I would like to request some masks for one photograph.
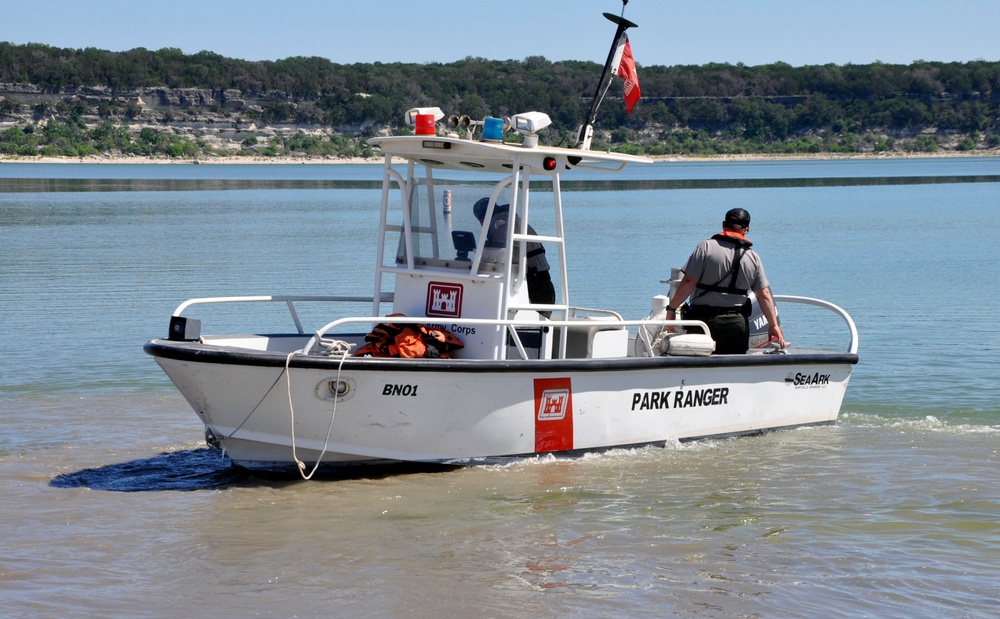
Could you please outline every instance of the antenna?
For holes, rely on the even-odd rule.
[[[604,17],[618,26],[596,91],[589,110],[587,118],[579,133],[576,148],[583,150],[589,150],[591,140],[593,133],[593,125],[596,119],[597,111],[610,85],[614,70],[613,66],[616,56],[620,56],[619,51],[624,45],[623,38],[626,30],[630,27],[638,27],[638,25],[624,18],[624,10],[629,0],[623,0],[622,17],[609,13],[603,13]]]

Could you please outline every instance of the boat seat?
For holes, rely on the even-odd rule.
[[[616,319],[597,316],[589,316],[578,319],[581,326],[573,326],[566,328],[567,335],[566,358],[617,358],[627,356],[628,344],[628,331],[624,326],[618,325]]]

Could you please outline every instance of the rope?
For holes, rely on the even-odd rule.
[[[306,464],[298,458],[295,434],[295,417],[291,387],[290,361],[296,355],[308,353],[303,349],[291,352],[287,355],[285,364],[286,388],[290,413],[292,454],[300,474],[304,480],[310,480],[316,472],[327,450],[337,409],[338,396],[336,385],[333,389],[333,407],[323,447],[311,471],[306,475]],[[342,367],[344,362],[349,355],[351,349],[354,345],[341,340],[336,340],[320,338],[319,344],[322,349],[321,354],[328,356],[340,356],[335,384],[339,386]]]
[[[227,436],[224,438],[227,440],[233,437],[247,422],[250,418],[258,409],[266,398],[278,383],[281,378],[281,374],[279,374],[271,385],[258,402],[239,425]],[[223,446],[223,454],[225,454],[225,449]]]

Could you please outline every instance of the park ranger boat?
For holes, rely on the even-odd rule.
[[[775,295],[779,309],[795,303],[817,306],[846,323],[846,347],[834,349],[780,349],[767,341],[767,324],[756,305],[751,319],[753,348],[745,355],[716,355],[709,329],[699,321],[664,319],[668,290],[653,294],[649,316],[626,317],[616,310],[574,307],[566,270],[573,251],[562,224],[574,211],[563,199],[561,181],[583,171],[611,174],[650,161],[638,156],[589,150],[593,113],[619,60],[628,20],[605,14],[619,26],[590,117],[580,129],[577,148],[544,146],[537,137],[550,120],[544,113],[530,112],[506,119],[447,117],[438,108],[415,108],[406,114],[416,134],[370,139],[383,154],[381,202],[372,206],[378,236],[371,293],[354,296],[270,296],[202,298],[184,301],[170,317],[168,336],[144,345],[201,418],[211,443],[221,446],[235,465],[259,472],[298,471],[307,478],[320,469],[405,463],[477,464],[548,454],[564,455],[833,423],[837,418],[857,354],[857,330],[843,309],[819,299]],[[289,313],[290,333],[268,333],[252,328],[236,333],[209,333],[197,316],[215,304],[273,304]],[[528,297],[530,244],[546,247],[557,300],[541,303]],[[303,324],[301,306],[324,306],[327,324]],[[510,232],[499,243],[489,235],[496,216],[506,209]],[[487,197],[483,223],[473,217],[470,205]],[[695,325],[704,333],[685,333]]]

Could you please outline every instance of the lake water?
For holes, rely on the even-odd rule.
[[[996,233],[1000,220],[1000,158],[902,160],[658,163],[608,178],[586,173],[564,186],[572,304],[620,309],[628,318],[643,318],[671,267],[680,266],[696,243],[715,232],[726,210],[739,205],[752,213],[751,235],[776,293],[826,298],[850,311],[860,330],[860,357],[836,426],[655,449],[621,450],[571,461],[533,460],[511,465],[308,482],[257,479],[232,470],[217,452],[204,448],[200,423],[141,345],[165,333],[170,312],[189,297],[252,294],[370,294],[379,181],[378,165],[0,165],[0,483],[1,495],[0,591],[4,617],[420,616],[503,617],[607,616],[758,617],[994,617],[1000,604],[1000,340],[995,316],[1000,306]],[[814,315],[781,308],[788,340],[846,346],[843,328],[813,331]]]

